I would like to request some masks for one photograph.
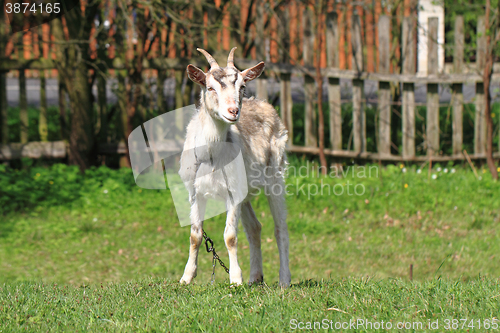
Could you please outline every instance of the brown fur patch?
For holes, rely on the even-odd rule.
[[[236,246],[237,239],[235,238],[237,237],[229,237],[226,242],[226,244],[228,248],[232,248]]]

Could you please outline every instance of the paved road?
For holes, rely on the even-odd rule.
[[[34,106],[39,106],[40,89],[39,79],[27,79],[28,104]],[[17,78],[7,78],[7,84],[8,106],[15,106],[19,105],[19,86]],[[57,79],[47,79],[47,84],[46,89],[48,105],[58,105]],[[292,94],[294,102],[302,102],[304,97],[302,92],[303,83],[303,79],[299,78],[292,78]],[[370,102],[375,102],[377,98],[377,82],[373,81],[365,81],[365,94]],[[165,84],[165,94],[169,106],[173,106],[173,99],[175,84],[174,78],[168,78]],[[351,93],[351,81],[341,79],[341,96],[342,100],[349,100]],[[426,85],[416,85],[415,98],[417,103],[426,103]],[[471,102],[475,95],[475,85],[464,85],[464,102]],[[450,101],[451,96],[449,87],[439,86],[440,103],[446,103]],[[279,96],[279,83],[269,78],[269,99]],[[116,96],[112,93],[117,81],[111,79],[107,86],[108,94],[108,101],[111,103],[116,102]],[[491,91],[496,101],[500,101],[500,86],[493,86]],[[248,86],[249,90],[248,95],[254,95],[255,91],[255,82],[250,82]],[[326,83],[324,89],[324,99],[327,99]],[[95,85],[93,90],[95,97],[97,93]],[[152,90],[153,95],[155,89],[153,85]]]

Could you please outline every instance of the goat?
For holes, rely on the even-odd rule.
[[[263,282],[263,275],[261,245],[261,226],[249,200],[264,188],[275,224],[274,231],[280,258],[279,283],[280,287],[289,287],[291,280],[289,265],[289,239],[286,218],[286,208],[284,194],[284,181],[282,173],[287,163],[285,149],[288,136],[287,131],[273,106],[266,102],[252,98],[248,99],[244,97],[246,83],[260,76],[265,66],[263,62],[240,72],[235,66],[233,62],[235,47],[229,53],[226,68],[221,68],[213,57],[204,49],[196,49],[206,57],[211,69],[206,73],[191,64],[187,66],[187,76],[194,82],[201,86],[200,104],[197,111],[187,126],[186,140],[180,162],[179,175],[188,188],[191,210],[190,216],[191,226],[189,258],[180,282],[188,285],[197,274],[197,261],[199,248],[202,242],[204,217],[207,199],[222,196],[221,192],[229,190],[227,183],[216,177],[197,177],[202,173],[210,175],[210,171],[223,167],[226,153],[221,143],[229,143],[240,150],[244,163],[246,196],[239,204],[232,201],[226,201],[227,216],[224,237],[229,256],[229,267],[230,283],[239,285],[243,283],[242,272],[237,261],[237,235],[238,223],[240,216],[250,245],[250,271],[249,284]],[[204,146],[210,151],[210,158],[198,162],[195,149]],[[229,179],[229,183],[239,181],[236,179]]]

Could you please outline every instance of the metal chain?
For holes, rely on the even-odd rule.
[[[212,285],[214,282],[215,274],[216,260],[219,262],[220,266],[224,268],[225,272],[229,274],[229,270],[217,254],[214,247],[213,242],[208,236],[204,230],[203,231],[203,237],[205,241],[206,249],[207,252],[212,252],[213,256],[213,269],[211,281]]]

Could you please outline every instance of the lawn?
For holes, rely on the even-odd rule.
[[[200,253],[198,276],[193,285],[186,287],[177,284],[188,256],[189,227],[180,228],[169,191],[146,190],[137,187],[129,170],[93,169],[81,176],[75,168],[57,164],[49,168],[33,167],[17,171],[0,165],[0,330],[83,330],[100,331],[117,329],[159,331],[288,331],[294,328],[290,320],[297,319],[296,323],[322,320],[345,321],[361,319],[376,321],[420,321],[425,325],[438,319],[442,328],[446,318],[484,320],[497,318],[500,304],[498,256],[500,252],[498,237],[500,184],[493,181],[486,169],[479,169],[479,180],[465,165],[434,165],[432,170],[418,165],[360,166],[344,165],[344,176],[317,177],[314,165],[301,158],[291,156],[292,171],[287,179],[292,287],[282,292],[277,286],[279,260],[273,233],[273,223],[264,193],[251,201],[263,226],[264,286],[230,288],[226,273],[218,266],[216,270],[216,285],[210,286],[211,256],[204,251]],[[222,258],[227,263],[223,237],[224,216],[219,216],[205,222],[205,228]],[[249,276],[248,243],[240,227],[238,251],[244,278]],[[409,277],[410,264],[413,268],[413,282]]]

